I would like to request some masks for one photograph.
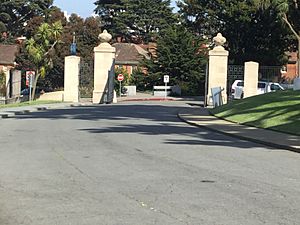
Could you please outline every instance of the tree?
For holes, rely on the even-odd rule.
[[[26,42],[26,48],[29,57],[32,61],[35,67],[36,75],[33,84],[33,100],[36,87],[37,82],[40,77],[45,77],[49,68],[53,67],[52,59],[55,52],[55,48],[59,41],[63,30],[61,22],[56,22],[50,26],[48,23],[43,23],[39,28],[35,36]]]
[[[97,0],[94,4],[96,5],[95,12],[100,16],[103,23],[103,28],[109,30],[109,32],[114,35],[112,36],[120,35],[126,33],[126,27],[123,23],[119,15],[121,14],[121,13],[125,8],[123,1],[124,0]]]
[[[9,33],[12,37],[22,35],[24,27],[26,27],[28,21],[32,18],[36,16],[47,16],[51,7],[53,3],[53,0],[30,0],[26,1],[14,0],[6,1],[8,0],[0,0],[0,6],[1,4],[0,13],[0,33],[5,32]]]
[[[104,23],[104,28],[108,30],[115,36],[121,36],[125,37],[128,41],[137,42],[148,42],[157,35],[159,31],[176,22],[176,16],[172,13],[172,9],[170,6],[170,0],[123,0],[115,1],[103,0],[99,0],[95,2],[96,7],[95,12],[99,14],[101,18]]]
[[[254,1],[232,0],[226,0],[210,1],[206,0],[200,1],[185,0],[178,3],[180,10],[179,12],[183,19],[185,24],[200,36],[204,36],[210,39],[220,31],[228,40],[227,47],[230,52],[229,59],[232,64],[242,64],[246,61],[255,61],[265,65],[281,65],[287,61],[284,53],[288,45],[287,41],[288,37],[286,29],[282,28],[279,24],[280,23],[274,14],[258,9]]]
[[[199,88],[205,76],[205,66],[207,61],[206,46],[203,40],[201,40],[187,29],[179,24],[175,26],[171,26],[162,31],[157,41],[157,57],[153,58],[150,60],[144,60],[143,66],[145,66],[148,70],[148,77],[151,79],[149,85],[159,85],[163,84],[163,75],[169,75],[170,79],[170,85],[181,85],[184,94],[194,94],[199,93]]]
[[[268,10],[273,13],[274,11],[278,17],[283,21],[293,35],[295,40],[297,40],[298,54],[298,76],[300,76],[300,8],[299,10],[300,5],[300,1],[298,0],[264,0],[260,1],[256,1],[257,6],[266,10]]]
[[[63,87],[64,71],[64,56],[68,54],[68,46],[66,53],[59,47],[64,45],[56,45],[52,55],[53,68],[48,68],[47,73],[52,75],[50,76],[40,77],[37,84],[45,88],[51,89],[55,89]],[[27,23],[26,27],[24,27],[24,34],[29,40],[31,37],[35,37],[41,25],[44,23],[52,24],[56,22],[61,22],[62,26],[66,27],[67,20],[66,19],[63,12],[57,7],[53,6],[50,10],[46,17],[42,16],[36,16],[30,19]],[[25,48],[25,45],[21,44],[20,47],[20,54],[17,55],[18,69],[23,71],[31,68],[35,68],[35,64],[33,63],[32,59],[28,57],[28,53]],[[25,82],[22,83],[25,85]]]

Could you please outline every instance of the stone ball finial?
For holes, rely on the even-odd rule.
[[[107,32],[107,30],[104,30],[99,36],[100,42],[103,43],[107,43],[112,39],[112,35]]]
[[[218,46],[222,47],[226,42],[226,38],[221,35],[223,34],[219,33],[218,33],[216,37],[213,38],[213,41],[216,47],[220,47]]]

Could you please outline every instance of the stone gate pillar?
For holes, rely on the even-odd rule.
[[[109,72],[114,69],[114,61],[115,57],[116,49],[113,47],[108,43],[112,38],[112,37],[105,29],[102,34],[98,35],[101,42],[100,45],[94,48],[94,55],[95,59],[94,64],[94,84],[93,99],[93,103],[97,104],[105,102],[104,101],[104,94],[106,94],[106,90],[108,89],[108,82]]]
[[[222,97],[223,103],[227,103],[227,77],[228,63],[228,59],[229,51],[225,50],[223,46],[226,42],[226,38],[221,35],[223,34],[219,33],[213,39],[215,46],[213,50],[209,51],[209,67],[208,88],[207,103],[208,105],[212,105],[212,97],[211,88],[218,87],[222,87],[220,88],[225,89],[222,92]]]
[[[244,98],[245,98],[257,95],[258,82],[259,64],[256,62],[247,62],[245,63],[244,79]]]
[[[79,82],[80,62],[80,57],[76,56],[66,56],[65,59],[64,79],[64,101],[78,103],[79,101]]]

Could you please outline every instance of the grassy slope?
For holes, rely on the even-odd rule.
[[[258,127],[271,129],[279,131],[284,132],[300,135],[300,91],[280,91],[256,96],[244,99],[231,102],[228,104],[211,110],[211,113],[218,117],[223,118],[227,120],[239,123]]]

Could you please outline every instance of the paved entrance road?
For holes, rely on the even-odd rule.
[[[130,103],[114,105],[107,105],[40,112],[0,121],[0,225],[133,225],[180,225],[184,224],[197,225],[219,225],[300,224],[300,154],[270,148],[232,138],[187,125],[177,119],[177,111],[188,106],[181,102],[157,103]]]

